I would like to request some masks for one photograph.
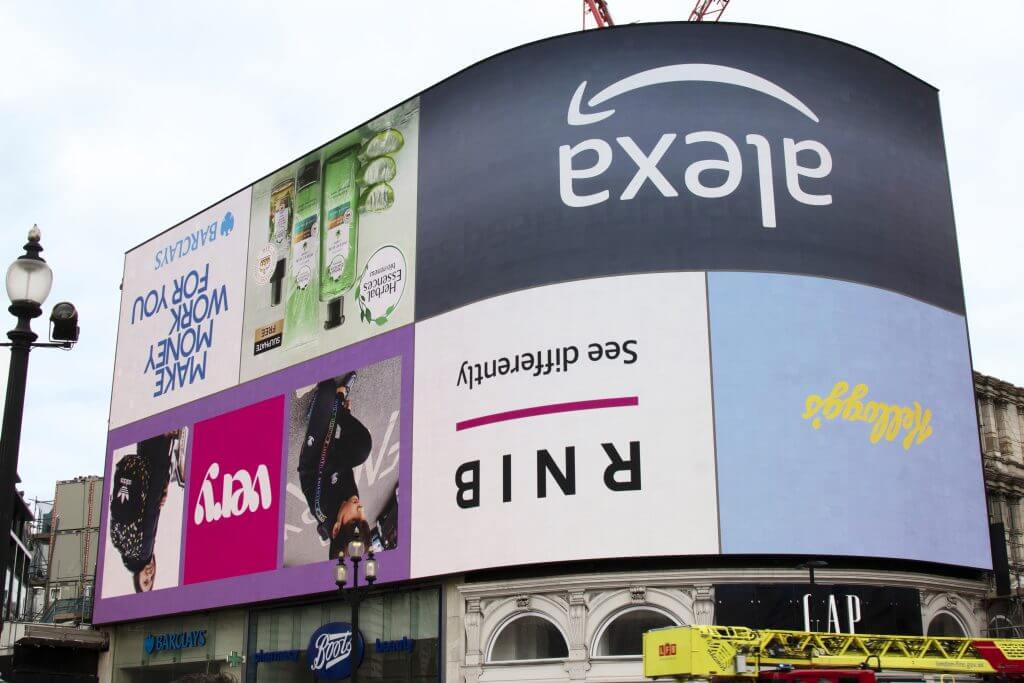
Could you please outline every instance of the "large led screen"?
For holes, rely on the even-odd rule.
[[[495,567],[633,556],[863,556],[986,568],[990,562],[964,303],[936,89],[857,47],[801,33],[743,25],[653,24],[561,36],[504,53],[475,65],[300,158],[126,254],[108,445],[97,619],[99,623],[331,591],[333,560],[357,536],[375,550],[384,582]]]

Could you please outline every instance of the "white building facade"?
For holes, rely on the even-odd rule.
[[[451,583],[446,589],[446,683],[491,683],[519,681],[644,681],[639,645],[641,631],[662,626],[716,623],[716,589],[723,586],[774,585],[802,589],[808,579],[806,569],[688,569],[574,574],[509,580]],[[909,589],[919,595],[920,632],[950,635],[980,634],[985,626],[984,600],[987,586],[985,581],[919,573],[839,568],[818,570],[815,590],[827,596],[831,586],[861,586],[867,589]]]

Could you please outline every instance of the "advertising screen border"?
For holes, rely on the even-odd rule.
[[[354,363],[360,366],[398,355],[402,358],[402,375],[400,475],[403,487],[400,515],[400,545],[388,554],[389,561],[381,563],[382,581],[398,581],[410,578],[412,486],[413,390],[415,325],[422,320],[414,315],[414,322],[391,331],[271,373],[108,431],[99,547],[105,547],[109,521],[108,499],[110,495],[113,451],[159,432],[239,409],[282,392],[280,385],[297,386],[291,378],[302,377],[313,383],[322,375],[316,370],[333,358],[352,356]],[[283,567],[280,548],[277,568],[272,571],[177,587],[143,596],[132,595],[104,598],[100,589],[106,553],[99,552],[97,574],[96,624],[179,612],[229,606],[331,591],[329,561],[288,568]],[[485,63],[500,59],[507,54],[576,35],[576,32],[542,39],[495,54],[466,67],[386,110],[385,114],[412,101]],[[783,28],[737,23],[730,26],[764,29],[802,35],[858,51],[936,91],[934,86],[867,50],[827,37]],[[233,196],[235,192],[131,249],[127,254],[147,245]],[[300,161],[307,155],[301,155],[245,187],[243,191]],[[617,27],[619,31],[662,25],[677,25],[684,22],[658,22],[651,24]],[[286,477],[282,477],[278,495],[285,499]],[[895,291],[862,282],[854,282],[860,286]],[[346,132],[316,149],[321,149],[350,133]],[[943,146],[943,170],[948,180],[948,169]],[[374,117],[350,129],[355,130],[379,117]],[[947,310],[935,304],[917,301],[921,304]],[[957,249],[954,223],[953,248]],[[960,259],[958,249],[955,253],[959,269]],[[968,565],[947,565],[960,568]]]

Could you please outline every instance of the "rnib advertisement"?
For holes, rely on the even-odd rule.
[[[414,445],[419,456],[413,462],[413,574],[430,575],[488,566],[623,555],[718,554],[717,513],[705,281],[703,273],[671,273],[602,278],[537,288],[471,305],[418,324],[416,339],[416,412]],[[637,523],[641,520],[676,519],[681,500],[690,512],[684,525]],[[475,542],[450,544],[452,529]]]

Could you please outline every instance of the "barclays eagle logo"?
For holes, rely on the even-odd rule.
[[[234,223],[234,218],[232,212],[228,211],[225,215],[220,224],[220,233],[222,237],[229,235],[233,229]]]

